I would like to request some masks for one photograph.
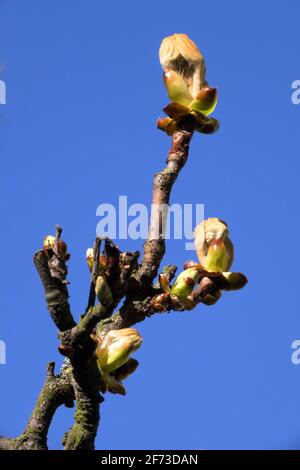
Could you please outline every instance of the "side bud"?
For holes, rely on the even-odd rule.
[[[225,290],[237,290],[241,289],[247,284],[248,280],[246,276],[244,274],[236,272],[223,272],[222,275],[225,281],[223,286],[221,287]]]
[[[193,290],[195,283],[198,283],[200,279],[200,274],[199,269],[192,267],[187,269],[180,273],[171,289],[171,294],[175,296],[179,299],[184,299],[190,295]]]
[[[96,350],[98,368],[99,367],[103,372],[110,372],[119,368],[129,360],[130,355],[140,347],[142,343],[142,338],[138,332],[138,331],[132,328],[125,328],[127,329],[115,330],[111,330],[105,337],[102,343],[101,342]]]
[[[177,127],[176,121],[168,117],[166,118],[162,118],[158,119],[157,124],[157,128],[171,136],[176,131]]]
[[[46,254],[50,252],[55,250],[56,237],[52,236],[53,235],[49,235],[44,238],[43,247]],[[62,257],[65,257],[67,254],[67,246],[65,242],[60,239],[57,241],[58,245],[58,253],[56,253]]]

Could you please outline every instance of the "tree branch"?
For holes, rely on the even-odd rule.
[[[181,170],[185,164],[188,158],[189,146],[194,130],[195,124],[193,120],[187,118],[182,122],[181,129],[174,132],[172,139],[172,145],[167,158],[167,166],[160,172],[154,175],[152,202],[148,238],[144,245],[144,250],[142,264],[136,276],[139,287],[148,288],[157,275],[160,264],[165,253],[165,227],[168,205],[169,205],[172,188]]]
[[[65,450],[93,450],[100,418],[99,405],[103,400],[99,392],[99,385],[101,381],[101,376],[94,356],[87,359],[77,358],[71,360],[73,368],[73,377],[72,382],[75,394],[76,402],[76,408],[74,418],[75,422],[71,429],[64,435],[63,442]]]
[[[57,327],[59,331],[65,331],[75,326],[76,323],[71,313],[70,306],[68,300],[68,292],[67,285],[58,278],[52,276],[49,267],[48,260],[43,250],[39,250],[34,256],[33,261],[44,287],[47,306],[52,319]]]
[[[0,449],[47,449],[47,433],[55,411],[62,403],[70,407],[76,399],[76,406],[73,427],[64,435],[63,444],[66,450],[93,449],[100,418],[99,405],[103,399],[99,392],[102,379],[94,355],[95,344],[91,336],[97,324],[102,338],[111,330],[129,327],[156,313],[151,301],[155,295],[161,292],[159,284],[151,285],[157,275],[165,250],[165,227],[171,193],[174,184],[188,157],[189,145],[195,129],[195,122],[190,116],[182,120],[172,138],[172,146],[169,152],[165,169],[154,176],[152,203],[148,238],[144,245],[142,264],[138,270],[137,263],[139,253],[122,253],[110,240],[106,240],[105,247],[108,264],[106,275],[115,302],[108,307],[98,304],[94,306],[95,269],[97,268],[100,240],[96,240],[94,262],[88,308],[77,324],[73,318],[68,300],[66,256],[59,256],[59,245],[61,228],[57,227],[53,254],[49,257],[42,249],[34,255],[34,263],[43,285],[48,309],[52,319],[59,330],[59,336],[62,342],[60,351],[70,358],[70,365],[64,368],[61,375],[55,377],[53,365],[49,364],[46,382],[40,394],[24,432],[17,439],[0,438]],[[195,304],[200,302],[211,304],[217,300],[219,287],[214,279],[204,278],[193,295]],[[210,133],[218,129],[217,120],[204,118],[201,132]],[[175,276],[176,266],[169,265],[164,271],[169,281]],[[124,296],[126,296],[123,306],[115,315],[111,316],[115,307]],[[177,309],[170,303],[168,311]]]

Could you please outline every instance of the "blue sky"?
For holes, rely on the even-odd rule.
[[[162,38],[175,32],[185,32],[198,44],[206,59],[208,81],[219,89],[219,103],[214,114],[221,122],[220,131],[214,136],[194,135],[189,162],[174,187],[172,202],[205,204],[205,217],[218,216],[227,221],[236,249],[234,269],[247,273],[250,282],[243,291],[225,294],[215,307],[200,306],[192,312],[156,316],[138,326],[145,342],[136,354],[141,366],[127,382],[128,397],[106,396],[96,446],[103,449],[300,449],[299,399],[300,367],[291,363],[291,343],[300,337],[298,294],[299,170],[299,131],[300,107],[291,103],[291,83],[299,78],[299,2],[273,0],[242,2],[235,0],[207,2],[199,0],[182,1],[123,2],[75,1],[1,0],[0,77],[7,84],[7,105],[0,105],[0,162],[1,256],[0,337],[7,345],[7,365],[0,365],[0,434],[15,436],[22,431],[44,379],[46,361],[55,360],[58,368],[61,362],[57,349],[56,331],[47,314],[42,290],[32,263],[32,255],[57,222],[61,224],[72,256],[70,262],[70,291],[73,311],[78,315],[85,309],[89,281],[84,252],[93,241],[97,224],[96,209],[101,202],[117,204],[119,195],[127,195],[129,203],[150,204],[152,175],[163,166],[170,142],[167,136],[156,130],[156,120],[168,101],[161,77],[158,50]],[[59,409],[48,437],[50,449],[61,448],[61,438],[72,422],[72,410]],[[182,240],[170,240],[164,262],[180,265],[191,257]],[[126,250],[141,249],[142,241],[122,240],[120,246]]]

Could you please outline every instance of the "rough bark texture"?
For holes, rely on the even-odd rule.
[[[51,253],[40,250],[34,256],[34,263],[44,288],[48,311],[59,332],[60,352],[67,357],[59,375],[54,375],[54,363],[48,365],[46,380],[24,432],[17,438],[0,438],[0,449],[8,450],[15,449],[47,449],[47,438],[48,430],[55,412],[60,405],[71,407],[76,402],[73,427],[62,437],[65,450],[93,449],[100,419],[99,406],[103,399],[99,391],[101,376],[94,355],[95,343],[91,335],[97,328],[103,338],[109,330],[129,327],[156,313],[151,302],[152,298],[162,292],[159,283],[153,284],[165,252],[164,227],[162,208],[169,204],[172,187],[188,158],[189,146],[194,131],[195,123],[191,118],[185,118],[172,138],[172,146],[168,155],[166,167],[154,176],[151,218],[148,238],[144,245],[144,251],[141,265],[137,266],[138,252],[133,253],[121,252],[110,240],[105,240],[105,248],[110,267],[107,272],[107,277],[114,301],[110,307],[99,304],[95,305],[94,284],[95,264],[93,269],[87,310],[77,323],[74,319],[68,299],[66,256],[61,256],[58,248],[61,231],[57,226],[55,247]],[[194,294],[195,305],[200,302],[209,304],[214,303],[220,287],[217,280],[203,278]],[[203,118],[203,132],[207,133],[217,131],[218,124],[216,120]],[[175,276],[176,266],[168,266],[163,270],[169,280]],[[123,297],[123,305],[117,313],[113,314],[115,307]],[[100,240],[96,240],[95,248],[100,247]],[[94,262],[99,262],[96,255]],[[175,308],[170,305],[170,310]]]

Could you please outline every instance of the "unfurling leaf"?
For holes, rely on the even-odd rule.
[[[173,70],[169,70],[163,74],[164,81],[169,97],[172,102],[182,104],[180,105],[188,106],[192,102],[193,98],[190,92],[186,82],[182,76],[178,73]]]
[[[206,116],[212,113],[214,110],[217,104],[217,89],[215,88],[210,87],[206,87],[202,89],[201,89],[194,100],[190,103],[189,108],[190,110],[199,112],[205,115]]]

